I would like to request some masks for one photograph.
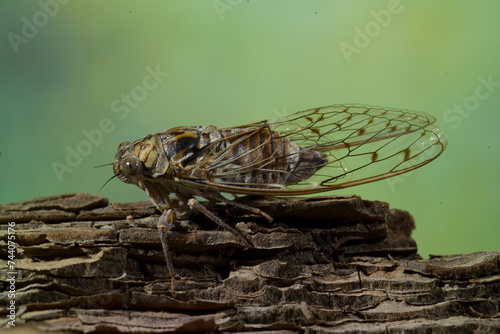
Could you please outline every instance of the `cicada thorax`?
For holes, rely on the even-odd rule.
[[[266,126],[223,129],[219,130],[212,126],[192,127],[170,129],[160,135],[172,170],[181,178],[219,183],[243,185],[254,188],[267,188],[273,185],[291,185],[310,177],[328,161],[321,152],[303,148]]]
[[[157,133],[132,142],[124,142],[119,145],[117,154],[116,154],[113,168],[115,176],[124,182],[134,184],[147,191],[150,184],[160,181],[160,177],[168,175],[169,166],[167,158],[162,145],[160,136]],[[172,188],[163,182],[162,188]]]
[[[167,158],[159,135],[155,134],[153,135],[149,135],[141,139],[136,141],[131,144],[131,150],[136,157],[142,162],[143,169],[142,174],[147,177],[154,178],[164,175],[166,173],[169,166]]]

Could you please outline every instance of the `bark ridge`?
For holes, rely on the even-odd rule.
[[[39,198],[24,202],[0,205],[0,262],[4,270],[7,266],[7,222],[15,222],[16,250],[16,325],[28,329],[66,333],[115,332],[155,333],[180,332],[353,333],[425,333],[436,331],[443,333],[500,333],[500,252],[492,252],[439,256],[424,260],[418,256],[416,242],[410,237],[415,223],[408,212],[389,208],[388,203],[363,200],[356,196],[337,196],[306,198],[242,198],[245,204],[257,207],[274,217],[272,224],[261,217],[226,206],[211,204],[210,208],[229,224],[243,231],[256,246],[248,249],[238,238],[196,213],[180,210],[180,220],[174,230],[167,234],[178,276],[175,299],[171,295],[170,278],[165,264],[156,226],[159,214],[150,202],[110,203],[103,197],[84,194],[69,194]],[[7,328],[8,282],[3,269],[1,301],[2,328]]]

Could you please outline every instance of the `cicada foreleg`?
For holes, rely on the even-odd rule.
[[[176,275],[172,261],[172,258],[169,249],[166,236],[167,231],[172,229],[176,219],[176,215],[174,209],[168,209],[161,215],[157,225],[167,266],[171,276],[171,284],[172,296],[175,297],[175,277]]]

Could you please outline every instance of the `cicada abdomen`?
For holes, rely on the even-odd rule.
[[[292,141],[267,127],[251,128],[236,128],[219,130],[212,126],[199,127],[175,128],[160,134],[166,155],[173,170],[177,172],[176,177],[183,179],[194,179],[198,181],[208,181],[214,184],[236,185],[263,189],[295,184],[300,181],[309,178],[327,162],[325,155],[318,151],[305,149]]]

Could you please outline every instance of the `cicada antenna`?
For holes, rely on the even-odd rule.
[[[109,163],[107,164],[106,164],[95,166],[92,168],[97,168],[107,166],[111,166],[115,164],[113,163]]]
[[[102,189],[103,189],[105,185],[111,181],[115,176],[116,178],[116,175],[115,175],[110,178],[102,185],[97,193],[98,195]],[[98,168],[100,167],[111,166],[115,164],[113,163],[107,163],[109,164],[105,164],[92,167],[94,168]]]
[[[109,183],[112,179],[116,177],[116,175],[114,175],[110,178],[102,185],[97,193],[98,195],[102,189],[103,189],[105,185]]]

